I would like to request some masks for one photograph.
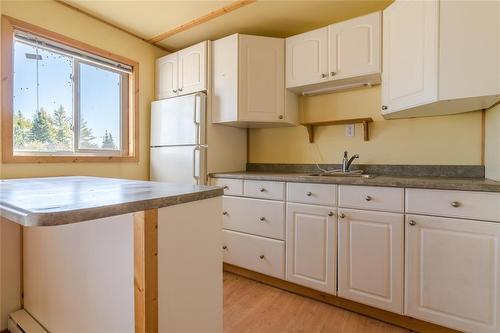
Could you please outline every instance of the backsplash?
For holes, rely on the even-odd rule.
[[[481,112],[472,112],[457,115],[409,119],[385,120],[381,115],[380,86],[367,88],[316,96],[300,98],[300,121],[307,122],[372,117],[374,122],[370,124],[370,141],[363,141],[362,125],[356,125],[355,137],[346,137],[344,125],[317,128],[315,132],[315,143],[309,143],[305,126],[279,128],[251,129],[249,139],[249,163],[340,163],[345,149],[351,155],[356,153],[361,156],[357,163],[368,164],[427,165],[481,165]]]

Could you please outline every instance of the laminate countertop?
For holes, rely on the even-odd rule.
[[[258,172],[229,172],[225,173],[214,173],[209,176],[213,178],[222,178],[241,179],[271,181],[313,183],[338,184],[391,187],[410,188],[436,189],[449,190],[475,191],[492,192],[500,192],[500,182],[482,178],[459,178],[437,177],[398,177],[383,175],[379,176],[375,175],[371,178],[344,176],[314,176],[309,173],[280,173]]]
[[[220,196],[224,193],[220,187],[129,180],[93,177],[79,177],[58,177],[0,180],[0,216],[24,226],[54,226],[91,220],[180,204]]]

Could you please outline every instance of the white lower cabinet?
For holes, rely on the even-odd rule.
[[[223,230],[223,260],[224,262],[238,266],[282,279],[285,279],[284,266],[285,246],[283,241],[266,238],[227,230]]]
[[[458,219],[411,215],[406,215],[405,315],[468,332],[500,332],[500,326],[500,254],[499,250],[500,236],[500,223],[496,223]]]
[[[404,214],[369,211],[345,209],[340,208],[338,215],[338,296],[401,314],[403,313],[403,270],[404,248]]]
[[[337,224],[336,209],[329,207],[288,203],[286,217],[286,260],[287,272],[286,276],[287,280],[304,286],[331,294],[336,294],[336,266],[337,244]]]

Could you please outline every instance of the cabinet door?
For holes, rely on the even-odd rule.
[[[203,42],[189,47],[178,52],[179,66],[178,85],[179,83],[179,94],[189,94],[195,92],[206,90],[207,52],[207,42]]]
[[[339,209],[338,229],[339,233],[338,274],[338,296],[401,314],[403,310],[403,240],[404,218],[402,214],[343,209]]]
[[[381,12],[376,12],[371,14],[329,26],[329,70],[330,80],[335,80],[377,73],[381,73]]]
[[[382,113],[385,114],[437,101],[438,73],[438,1],[396,1],[384,11],[383,30],[383,63],[382,86]]]
[[[213,122],[216,123],[236,121],[238,112],[238,34],[234,34],[212,42],[212,58],[211,56],[212,68],[211,72],[212,78],[212,108]]]
[[[337,221],[335,209],[329,207],[298,204],[287,204],[286,227],[286,244],[287,280],[311,288],[332,294],[336,294],[336,271],[337,237]]]
[[[285,88],[284,85],[284,40],[279,38],[269,38],[257,36],[243,35],[239,35],[239,42],[239,120],[246,121],[283,121],[284,117]]]
[[[407,215],[406,222],[405,312],[409,316],[468,332],[500,332],[500,327],[500,270],[500,224],[473,220],[467,220],[411,215]]]
[[[290,37],[286,39],[286,87],[289,88],[328,81],[328,27],[323,28]]]
[[[156,99],[162,99],[178,95],[178,60],[177,53],[173,53],[156,60]]]

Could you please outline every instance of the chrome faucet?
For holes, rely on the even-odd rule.
[[[359,158],[359,155],[357,154],[353,155],[349,160],[348,156],[348,152],[346,151],[345,150],[342,162],[342,172],[346,173],[349,172],[349,169],[354,160],[355,159]]]

